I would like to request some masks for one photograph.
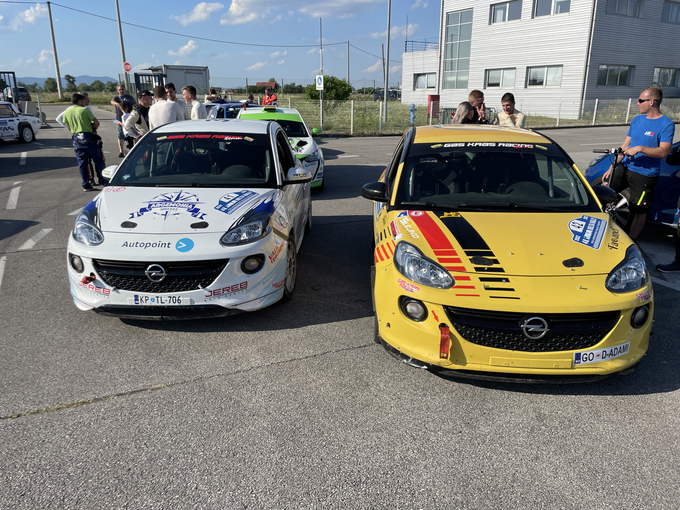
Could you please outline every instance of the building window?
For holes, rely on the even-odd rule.
[[[652,85],[660,87],[676,87],[680,86],[679,80],[680,76],[680,69],[664,68],[655,68],[653,77],[653,81]]]
[[[534,17],[544,16],[554,14],[568,13],[570,9],[570,0],[535,0],[534,7]]]
[[[680,3],[665,1],[663,6],[662,17],[661,21],[671,23],[680,24]]]
[[[633,82],[634,71],[635,67],[630,66],[600,65],[598,71],[598,77],[597,86],[630,86]]]
[[[521,17],[521,0],[516,0],[514,1],[506,2],[494,5],[491,6],[490,21],[491,24],[515,20],[519,20]]]
[[[417,89],[436,88],[436,73],[428,73],[426,74],[418,74],[414,75],[414,90]]]
[[[607,5],[607,14],[612,14],[624,16],[635,17],[639,17],[640,3],[638,0],[608,0]]]
[[[461,11],[446,14],[446,35],[443,86],[444,89],[466,89],[468,85],[470,55],[472,24],[472,9]]]
[[[538,86],[555,86],[559,87],[561,85],[562,71],[562,66],[546,66],[542,67],[531,67],[527,69],[527,87]]]
[[[486,88],[500,87],[505,88],[514,88],[515,80],[515,68],[510,69],[491,69],[486,71]]]

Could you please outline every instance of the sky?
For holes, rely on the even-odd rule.
[[[381,55],[382,45],[386,45],[388,4],[386,0],[303,0],[276,2],[269,0],[226,0],[203,2],[183,0],[119,0],[125,55],[134,71],[162,64],[200,65],[210,67],[211,85],[228,88],[266,80],[274,76],[279,83],[310,84],[321,68],[320,50],[320,17],[323,33],[323,74],[345,79],[347,75],[347,41],[349,41],[350,79],[354,87],[381,85],[383,81]],[[119,77],[123,69],[115,0],[60,0],[50,3],[61,74]],[[0,0],[0,40],[5,51],[0,53],[0,71],[14,71],[18,77],[56,77],[47,2]],[[393,0],[391,12],[390,66],[389,81],[391,87],[401,81],[401,60],[405,39],[437,38],[440,3],[432,0]]]

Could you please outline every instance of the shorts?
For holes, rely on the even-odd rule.
[[[117,130],[117,136],[119,140],[124,140],[125,138],[122,125],[116,124]]]
[[[619,193],[628,187],[630,192],[629,211],[633,214],[646,214],[649,210],[654,197],[654,191],[659,179],[659,176],[654,177],[646,176],[630,170],[626,167],[622,165],[618,165],[614,171],[610,183],[610,187]]]

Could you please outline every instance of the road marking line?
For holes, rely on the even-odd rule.
[[[20,158],[19,166],[25,165],[27,156],[27,152],[22,152]]]
[[[34,236],[29,240],[19,247],[18,250],[28,250],[34,247],[37,242],[38,242],[50,232],[54,229],[48,227],[47,229],[43,229]]]
[[[16,209],[18,201],[18,197],[20,192],[20,186],[16,186],[21,183],[21,181],[13,183],[15,187],[11,190],[9,198],[7,204],[6,209],[10,210],[11,209]]]
[[[595,145],[604,146],[616,145],[614,146],[620,145],[620,141],[615,141],[617,142],[602,142],[596,143],[578,144],[581,146],[597,146]]]
[[[338,158],[348,158],[359,157],[359,155],[339,155]]]
[[[83,208],[80,208],[68,214],[69,216],[78,214],[82,209]]]
[[[680,286],[674,284],[658,278],[655,277],[651,277],[652,281],[655,284],[659,284],[659,285],[667,287],[680,292]]]
[[[1,288],[6,262],[6,256],[2,256],[1,258],[0,256],[0,286]]]

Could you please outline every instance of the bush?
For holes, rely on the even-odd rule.
[[[324,101],[343,101],[349,99],[352,89],[350,84],[345,81],[333,76],[324,75]],[[307,98],[313,100],[320,100],[320,91],[316,90],[316,84],[311,84],[306,87],[305,92]]]

